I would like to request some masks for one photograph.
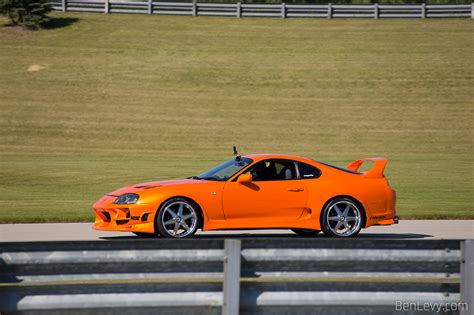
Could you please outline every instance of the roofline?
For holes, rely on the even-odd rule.
[[[259,153],[257,154],[252,154],[244,155],[243,157],[249,158],[255,161],[257,161],[269,158],[280,159],[286,159],[303,160],[312,161],[311,159],[304,157],[293,155],[284,154],[264,153]]]
[[[294,155],[283,154],[263,153],[258,154],[249,154],[242,157],[251,158],[254,162],[258,162],[267,159],[283,159],[294,160],[302,162],[309,164],[315,165],[320,168],[328,170],[353,174],[359,175],[362,173],[352,171],[345,168],[312,159],[306,157],[302,157]]]

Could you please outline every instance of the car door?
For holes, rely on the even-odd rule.
[[[223,207],[226,220],[249,220],[274,219],[296,219],[301,216],[306,204],[308,193],[303,181],[299,177],[298,171],[295,162],[290,160],[280,160],[270,159],[256,163],[243,173],[252,174],[252,181],[248,183],[240,183],[236,181],[227,182],[223,191]]]

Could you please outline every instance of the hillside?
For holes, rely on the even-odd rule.
[[[194,175],[231,156],[231,145],[237,145],[243,153],[268,152],[288,153],[306,156],[343,166],[355,159],[371,156],[385,156],[390,160],[386,173],[397,194],[401,218],[474,218],[472,199],[474,187],[473,166],[473,21],[468,19],[430,20],[404,20],[246,19],[55,13],[61,27],[30,33],[5,26],[0,29],[0,222],[86,221],[93,219],[91,204],[102,195],[118,187],[132,183]]]

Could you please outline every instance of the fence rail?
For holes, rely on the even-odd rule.
[[[411,5],[381,5],[377,4],[363,5],[334,5],[330,4],[324,5],[303,5],[280,3],[282,4],[254,4],[232,3],[201,3],[196,1],[192,2],[157,2],[152,0],[144,1],[98,0],[51,0],[52,9],[58,11],[116,13],[128,13],[174,15],[209,16],[254,17],[305,18],[428,18],[438,18],[459,17],[474,18],[474,4],[436,5],[421,4]]]
[[[89,313],[99,312],[129,314],[153,313],[168,314],[227,314],[272,312],[278,314],[308,312],[314,313],[323,310],[325,314],[375,314],[394,313],[396,301],[424,303],[463,303],[473,308],[474,258],[474,241],[387,240],[337,240],[283,239],[150,240],[105,242],[0,243],[0,314],[29,313]],[[471,314],[469,309],[451,313]]]

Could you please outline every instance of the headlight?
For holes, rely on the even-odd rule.
[[[139,195],[130,193],[119,196],[113,203],[116,204],[134,204],[138,201],[139,197]]]

